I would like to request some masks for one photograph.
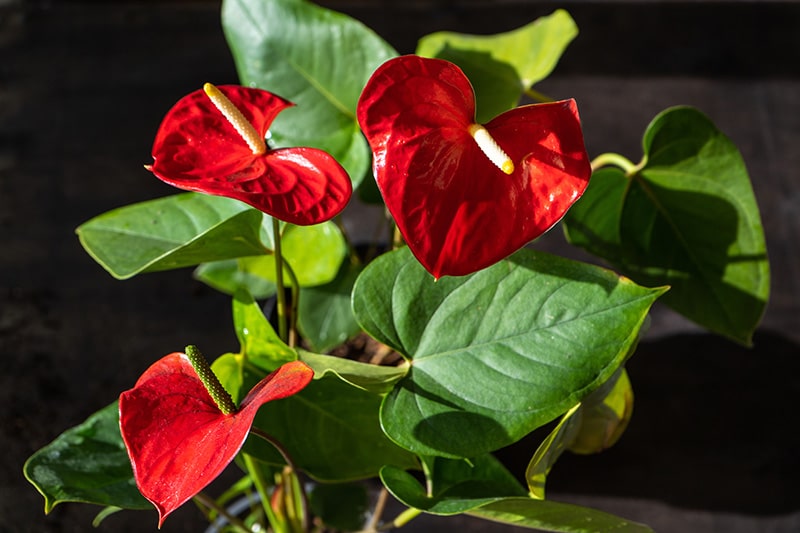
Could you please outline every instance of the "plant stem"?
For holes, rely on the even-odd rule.
[[[294,271],[288,263],[284,263],[285,269],[290,279],[292,290],[291,308],[289,314],[288,340],[287,344],[291,347],[295,347],[297,340],[297,322],[300,293],[300,288],[297,276]]]
[[[246,526],[243,522],[236,517],[230,514],[225,508],[221,506],[212,498],[203,492],[202,491],[197,493],[194,497],[195,500],[205,506],[217,512],[221,516],[225,518],[235,529],[244,533],[252,533],[252,530]]]
[[[267,433],[252,426],[249,432],[261,438],[273,446],[281,455],[288,466],[293,472],[297,473],[298,471],[293,460],[283,444]],[[303,523],[303,531],[309,531],[309,516],[308,509],[309,507],[307,495],[301,483],[298,483],[300,502],[302,507]]]
[[[630,160],[619,154],[613,153],[605,153],[599,155],[592,160],[591,167],[593,172],[603,167],[610,165],[616,166],[624,171],[627,177],[631,177],[643,167],[646,161],[644,159],[638,164],[633,164]]]
[[[287,530],[285,521],[279,519],[272,508],[267,484],[258,465],[250,454],[243,453],[242,456],[244,460],[245,466],[255,485],[262,502],[262,506],[264,510],[271,528],[274,533],[291,533]]]
[[[409,508],[399,514],[391,523],[391,528],[399,528],[405,525],[413,519],[422,514],[421,510],[413,508]]]
[[[366,526],[365,531],[370,532],[376,531],[378,525],[382,514],[388,499],[388,492],[385,487],[381,487],[375,507],[369,521]]]
[[[280,221],[273,216],[273,234],[276,277],[277,296],[278,332],[279,336],[284,342],[288,342],[287,319],[286,298],[283,279],[283,260],[281,248]]]
[[[524,93],[526,96],[538,102],[543,103],[550,103],[555,101],[555,99],[537,91],[532,88],[529,88],[524,91]]]

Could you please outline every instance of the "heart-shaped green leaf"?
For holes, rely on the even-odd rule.
[[[489,502],[512,496],[525,496],[525,491],[519,483],[497,459],[487,454],[470,460],[457,460],[441,458],[427,458],[431,494],[410,474],[394,466],[385,466],[380,473],[381,479],[385,486],[398,500],[411,507],[440,515],[452,515],[466,512]]]
[[[556,426],[537,448],[526,469],[525,476],[531,496],[537,499],[544,500],[546,479],[551,469],[563,452],[574,439],[579,428],[579,424],[574,416],[581,404],[577,404],[566,413]]]
[[[337,482],[368,478],[376,475],[381,467],[389,463],[407,469],[416,465],[414,457],[390,441],[381,430],[378,414],[382,396],[352,385],[333,375],[328,374],[314,380],[302,393],[284,401],[264,406],[257,415],[254,425],[269,433],[291,451],[294,462],[311,476],[319,480]],[[272,464],[282,464],[282,459],[273,448],[259,439],[250,438],[245,445],[246,452]]]
[[[531,496],[544,500],[546,479],[552,467],[565,450],[583,454],[597,453],[613,445],[624,431],[632,413],[633,397],[631,385],[624,367],[621,367],[614,376],[567,412],[552,431],[541,443],[527,466],[525,475]]]
[[[341,344],[358,334],[361,330],[352,312],[351,303],[352,288],[362,268],[348,263],[343,264],[337,277],[329,283],[304,290],[299,300],[298,319],[298,329],[314,350],[321,352],[325,352]]]
[[[769,291],[769,267],[760,215],[745,165],[737,148],[708,118],[693,108],[679,107],[664,111],[651,122],[644,136],[645,163],[630,176],[617,169],[603,169],[595,173],[586,192],[565,218],[565,231],[570,241],[607,260],[638,283],[652,286],[669,284],[672,288],[662,300],[670,307],[704,327],[747,345],[764,311]]]
[[[370,155],[355,118],[357,100],[370,74],[387,59],[397,54],[389,45],[364,25],[349,17],[301,0],[224,0],[222,12],[223,27],[243,85],[257,86],[278,94],[298,105],[282,113],[271,125],[272,141],[279,146],[310,146],[325,150],[335,157],[349,173],[354,185],[358,184],[369,169]]]
[[[406,374],[408,369],[407,365],[393,366],[383,366],[363,363],[341,357],[318,354],[298,349],[299,359],[305,363],[313,369],[317,378],[331,374],[350,384],[355,387],[379,394],[386,394],[394,384]]]
[[[23,469],[25,476],[45,498],[45,512],[49,513],[55,505],[64,502],[81,502],[132,509],[152,509],[152,505],[142,496],[136,486],[130,462],[120,433],[118,403],[114,402],[92,415],[84,422],[66,431],[49,444],[34,453],[26,462]]]
[[[347,245],[340,229],[333,222],[325,222],[317,225],[307,226],[284,225],[282,232],[282,252],[285,263],[290,267],[296,276],[301,287],[311,287],[331,283],[335,278],[347,253]],[[233,295],[239,290],[244,290],[258,298],[266,298],[275,294],[276,289],[275,280],[276,268],[273,254],[268,254],[204,263],[195,270],[194,275],[197,279],[220,291]],[[267,247],[272,250],[271,228],[268,232],[262,229],[261,237]],[[292,278],[286,270],[284,276],[287,282]]]
[[[413,257],[406,247],[375,259],[357,280],[353,296],[354,313],[366,332],[411,359],[410,373],[395,386],[381,408],[381,424],[394,441],[417,454],[468,457],[507,445],[563,413],[612,376],[626,356],[652,303],[665,289],[646,289],[601,268],[524,249],[493,266],[468,276],[434,280]]]
[[[238,291],[233,301],[233,317],[234,327],[241,346],[240,352],[246,360],[268,371],[274,370],[283,364],[297,359],[297,353],[282,341],[264,314],[258,303],[246,291]]]
[[[551,73],[567,46],[578,35],[578,28],[569,14],[560,8],[548,16],[542,17],[516,30],[494,35],[472,35],[449,32],[438,32],[423,37],[419,42],[416,53],[421,56],[445,59],[458,65],[465,73],[474,87],[476,93],[478,122],[482,123],[516,106],[522,94]]]
[[[624,432],[632,416],[634,399],[631,383],[625,369],[621,368],[619,373],[604,386],[589,395],[582,403],[576,418],[579,428],[577,433],[569,446],[569,450],[575,453],[586,454],[598,453],[614,445],[619,438]]]
[[[276,293],[276,285],[270,280],[264,278],[248,270],[247,258],[242,258],[204,263],[196,268],[193,274],[196,279],[219,291],[233,296],[238,290],[244,290],[255,298],[262,299],[268,298]]]
[[[361,483],[348,483],[326,484],[321,483],[313,485],[308,495],[310,509],[313,513],[317,517],[328,527],[340,531],[360,531],[364,525],[364,517],[369,515],[370,496],[365,485]]]
[[[76,231],[83,246],[90,255],[113,276],[119,279],[126,279],[140,273],[180,268],[205,262],[268,253],[260,239],[262,213],[236,200],[194,193],[186,193],[131,205],[113,210],[94,218],[78,227]]]
[[[489,503],[471,511],[471,515],[497,522],[544,531],[564,533],[652,533],[652,529],[645,525],[590,508],[557,502],[524,498],[507,498],[499,501]]]

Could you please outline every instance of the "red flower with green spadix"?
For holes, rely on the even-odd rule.
[[[470,274],[503,259],[552,227],[586,189],[591,172],[575,102],[571,100],[517,107],[484,124],[476,124],[474,90],[462,70],[448,61],[403,55],[390,60],[379,67],[368,82],[357,106],[358,119],[374,154],[373,169],[379,189],[399,229],[416,258],[435,277]]]
[[[165,116],[156,135],[152,154],[155,162],[147,168],[163,181],[181,189],[238,199],[278,219],[298,225],[316,224],[332,218],[344,208],[352,193],[352,184],[346,172],[332,156],[322,150],[306,147],[268,149],[265,140],[269,126],[280,112],[294,104],[264,90],[231,85],[216,87],[208,83],[202,89],[191,93],[180,100]]]
[[[303,389],[313,377],[313,370],[300,361],[286,363],[254,386],[238,407],[220,384],[203,357],[194,347],[187,347],[186,353],[171,353],[153,364],[139,379],[133,388],[122,393],[119,399],[120,429],[132,465],[135,481],[142,495],[154,504],[159,514],[159,527],[170,513],[198,493],[221,473],[243,446],[259,407],[265,403],[292,395]]]

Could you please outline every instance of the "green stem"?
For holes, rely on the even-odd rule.
[[[399,528],[405,525],[413,519],[422,514],[421,510],[413,508],[409,508],[402,512],[393,520],[391,524],[393,528]]]
[[[537,91],[532,88],[529,88],[524,91],[524,93],[526,96],[538,102],[543,103],[547,103],[554,102],[555,99]]]
[[[258,465],[250,454],[243,453],[242,456],[244,460],[245,466],[254,483],[262,501],[262,506],[265,512],[268,521],[274,533],[291,533],[287,530],[285,521],[279,519],[272,508],[268,485]]]
[[[202,492],[198,492],[194,497],[195,500],[208,508],[213,510],[226,519],[233,528],[242,533],[252,533],[252,530],[246,526],[247,525],[236,517],[230,514],[227,510],[206,494]]]
[[[277,300],[278,328],[278,332],[279,336],[284,342],[288,342],[287,320],[286,297],[284,289],[283,272],[283,260],[281,246],[280,223],[278,219],[273,216],[273,232],[274,250],[276,274]]]
[[[616,166],[624,171],[627,177],[631,177],[639,171],[644,165],[646,161],[644,158],[639,164],[635,164],[620,154],[612,153],[605,153],[599,155],[592,160],[591,167],[593,172],[603,167],[610,165]]]
[[[300,293],[300,288],[297,276],[294,271],[288,263],[284,263],[285,270],[289,277],[292,288],[292,292],[291,307],[289,315],[289,323],[288,340],[287,344],[291,347],[295,347],[296,343],[297,322]]]
[[[377,531],[381,516],[385,508],[388,498],[388,492],[385,487],[381,487],[375,507],[369,521],[366,526],[365,531],[368,532],[373,532]]]
[[[252,426],[249,432],[261,438],[273,446],[281,455],[288,467],[297,474],[298,470],[288,451],[283,444],[267,433]],[[309,527],[308,498],[302,485],[298,483],[300,502],[302,507],[303,521],[303,527],[304,531],[308,531]]]

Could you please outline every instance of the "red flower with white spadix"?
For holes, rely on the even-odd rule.
[[[308,147],[269,148],[265,140],[270,125],[280,112],[294,104],[276,95],[260,89],[229,85],[219,87],[206,83],[202,90],[194,91],[177,102],[164,118],[157,133],[152,150],[154,163],[146,167],[163,181],[181,189],[238,199],[280,220],[300,225],[316,224],[332,218],[344,208],[352,194],[352,184],[346,172],[336,160],[325,151]]]
[[[358,104],[357,117],[373,151],[373,170],[379,188],[389,210],[411,251],[434,277],[466,275],[496,263],[550,229],[584,192],[591,174],[590,161],[586,152],[575,100],[522,106],[503,113],[486,124],[476,124],[474,90],[460,68],[446,61],[410,55],[391,59],[378,68],[366,85]]]
[[[218,476],[233,459],[245,442],[257,411],[265,403],[287,397],[301,391],[313,378],[313,370],[300,361],[286,363],[256,384],[237,407],[196,348],[189,346],[184,353],[172,353],[162,358],[145,371],[132,389],[122,393],[119,399],[120,429],[132,466],[135,480],[141,494],[154,504],[159,514],[159,528],[170,513],[194,496]]]

